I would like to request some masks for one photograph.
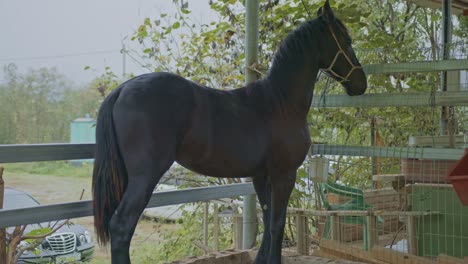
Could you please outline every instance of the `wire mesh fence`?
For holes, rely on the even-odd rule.
[[[340,85],[322,75],[318,80],[309,120],[310,134],[314,144],[303,169],[309,172],[299,177],[300,184],[308,193],[304,196],[299,209],[291,210],[288,222],[295,223],[294,227],[286,230],[289,244],[284,244],[288,251],[322,256],[347,258],[372,263],[445,263],[463,263],[468,260],[468,206],[464,205],[446,176],[450,170],[463,155],[468,145],[468,106],[467,97],[468,80],[466,62],[454,70],[441,57],[442,46],[437,48],[420,49],[417,62],[403,63],[396,61],[395,67],[387,74],[384,69],[377,74],[369,75],[369,94],[359,97],[348,97],[342,93]],[[456,43],[451,48],[450,59],[467,60],[466,43]],[[326,158],[329,167],[323,177],[317,177],[317,167],[310,166],[317,157]],[[382,63],[379,50],[366,51],[367,64]],[[420,64],[421,61],[430,61],[435,65]],[[443,73],[444,67],[450,72]]]
[[[467,57],[468,42],[461,40],[463,41],[457,41],[447,45],[441,44],[432,44],[434,45],[420,47],[409,51],[409,56],[392,56],[392,54],[397,54],[403,50],[399,49],[379,48],[374,49],[364,48],[355,48],[358,58],[363,58],[363,64],[398,63],[416,61],[432,61],[443,60],[444,56],[444,48],[449,52],[445,56],[449,59],[466,59]],[[403,59],[408,58],[410,59]]]

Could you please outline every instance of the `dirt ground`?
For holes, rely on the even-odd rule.
[[[82,191],[84,190],[83,200],[91,199],[91,178],[77,177],[71,177],[44,175],[18,174],[5,171],[4,178],[6,187],[12,187],[26,192],[30,194],[42,204],[53,204],[71,202],[79,201]],[[162,240],[159,234],[162,229],[175,228],[174,225],[158,223],[146,220],[141,220],[138,225],[132,241],[132,246],[136,246],[145,243],[154,244],[156,247],[157,242]],[[110,263],[110,254],[108,249],[97,247],[94,263],[98,264]],[[94,236],[93,217],[73,218],[72,222],[85,226]]]

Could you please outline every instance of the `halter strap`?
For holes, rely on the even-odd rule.
[[[321,70],[339,79],[341,79],[337,82],[342,83],[348,81],[348,77],[352,74],[354,70],[358,69],[362,69],[362,66],[358,66],[353,63],[349,57],[344,51],[339,42],[333,30],[329,24],[329,29],[337,45],[339,50],[336,54],[332,62],[329,67],[322,69]],[[344,77],[335,72],[332,68],[333,68],[340,54],[343,54],[344,57],[352,67],[348,72],[346,76]]]

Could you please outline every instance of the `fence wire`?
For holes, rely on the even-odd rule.
[[[468,206],[462,204],[453,187],[446,178],[447,173],[463,155],[463,149],[468,146],[468,103],[448,96],[463,98],[468,88],[468,77],[466,69],[445,72],[425,70],[418,73],[418,64],[406,64],[397,71],[368,76],[369,86],[368,92],[372,94],[345,104],[342,86],[322,75],[316,84],[315,97],[308,121],[312,140],[315,144],[304,167],[308,173],[298,180],[309,189],[301,204],[306,213],[307,230],[300,235],[298,226],[286,231],[289,240],[284,246],[290,251],[313,255],[349,257],[355,260],[395,263],[408,259],[415,263],[435,263],[449,261],[468,261]],[[418,61],[441,60],[443,46],[418,50]],[[317,156],[328,159],[327,180],[317,181],[317,166],[308,166]],[[466,42],[451,45],[450,59],[467,60]],[[382,50],[366,50],[366,59],[365,64],[382,63]],[[289,222],[294,224],[303,216],[290,213]],[[308,243],[306,248],[297,246],[304,242]],[[384,63],[402,63],[388,60]]]

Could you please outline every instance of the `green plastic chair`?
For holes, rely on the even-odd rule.
[[[338,184],[333,182],[328,178],[326,183],[318,183],[320,199],[321,199],[323,207],[328,211],[351,210],[366,211],[373,206],[364,203],[364,195],[362,190],[355,188]],[[358,224],[363,225],[364,234],[363,239],[363,249],[368,250],[367,227],[367,218],[364,216],[341,216],[341,222],[348,224]],[[352,199],[342,204],[330,205],[326,195],[328,193],[332,193],[352,198]],[[323,232],[322,237],[327,238],[331,238],[331,221],[330,216],[327,216]],[[380,223],[382,220],[379,216],[377,220]]]

